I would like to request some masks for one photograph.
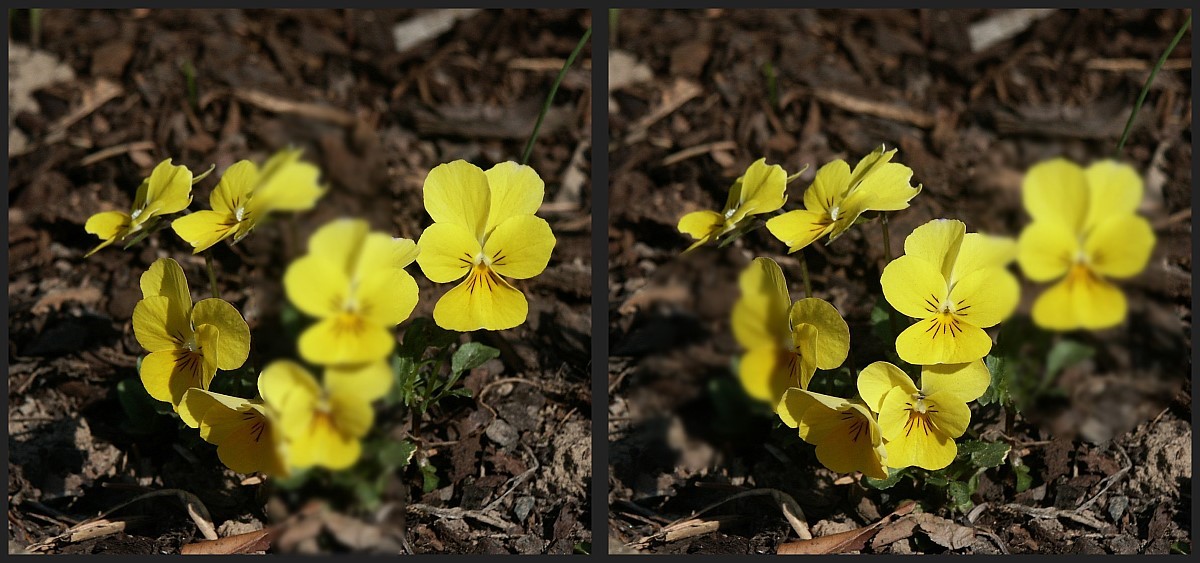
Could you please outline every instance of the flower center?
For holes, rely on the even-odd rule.
[[[829,213],[830,219],[837,222],[840,212],[840,206],[835,205],[830,209]]]
[[[239,206],[235,211],[235,217],[238,222],[244,221],[245,216],[245,210],[244,206]]]
[[[936,405],[928,401],[921,392],[911,395],[912,401],[906,403],[905,411],[908,411],[908,419],[905,425],[905,436],[911,435],[915,431],[921,431],[927,436],[933,431],[938,430],[931,416],[938,412]]]
[[[131,219],[136,219],[142,214],[144,210],[143,208],[139,208],[132,211],[131,215]]]

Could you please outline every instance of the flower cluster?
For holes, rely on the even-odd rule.
[[[817,370],[837,370],[850,351],[848,326],[833,304],[811,296],[792,302],[781,267],[768,257],[757,257],[738,277],[741,294],[732,311],[732,332],[744,351],[736,373],[749,396],[770,405],[782,421],[815,447],[818,461],[836,472],[858,471],[875,478],[888,477],[888,468],[919,467],[933,471],[947,466],[957,457],[957,442],[971,423],[970,405],[988,391],[992,378],[984,359],[992,351],[993,340],[986,331],[1014,314],[1020,298],[1019,282],[1008,266],[1015,260],[1033,281],[1059,281],[1037,299],[1031,314],[1038,325],[1057,330],[1110,327],[1122,321],[1127,311],[1123,294],[1108,280],[1134,276],[1145,267],[1155,241],[1149,222],[1135,213],[1143,191],[1141,181],[1131,167],[1104,160],[1084,169],[1061,158],[1033,166],[1024,180],[1024,205],[1033,219],[1017,240],[968,231],[962,220],[935,219],[917,227],[904,240],[904,253],[881,268],[880,285],[888,305],[911,321],[895,334],[895,353],[907,370],[886,361],[876,361],[854,376],[855,398],[841,398],[809,389]],[[851,167],[840,159],[821,166],[803,197],[803,208],[779,213],[764,223],[771,234],[795,253],[821,238],[836,239],[872,211],[880,213],[905,209],[922,188],[911,184],[912,172],[881,147]],[[786,172],[759,159],[735,183],[723,213],[704,211],[689,213],[680,219],[679,230],[697,239],[688,250],[720,238],[745,233],[749,216],[780,210],[786,197]]]
[[[215,446],[221,462],[237,472],[284,476],[316,465],[334,470],[350,467],[361,457],[363,439],[373,427],[375,401],[388,395],[397,377],[388,361],[397,345],[392,329],[410,317],[420,298],[416,280],[404,269],[416,261],[433,282],[465,281],[442,297],[434,310],[434,321],[447,330],[506,329],[524,323],[528,313],[527,299],[505,278],[528,279],[544,271],[556,241],[548,223],[535,215],[543,199],[544,183],[530,167],[506,161],[485,172],[462,160],[434,167],[425,182],[425,207],[435,222],[420,236],[420,243],[372,230],[364,219],[338,219],[313,232],[306,253],[288,265],[282,281],[286,295],[296,310],[316,320],[301,333],[296,347],[305,365],[288,359],[271,360],[257,376],[257,397],[249,399],[211,391],[216,372],[242,369],[250,353],[250,328],[234,305],[216,297],[194,303],[182,267],[169,257],[156,261],[141,277],[142,300],[135,307],[133,322],[136,339],[149,352],[140,364],[140,379],[150,397],[170,404],[182,421]],[[171,228],[199,254],[223,240],[238,243],[273,212],[309,210],[324,192],[318,167],[300,160],[300,151],[286,149],[259,166],[244,160],[229,167],[210,196],[211,208],[174,219]],[[168,160],[158,165],[139,189],[131,213],[112,211],[94,215],[85,227],[104,241],[90,253],[127,238],[133,243],[156,229],[164,216],[185,210],[191,200],[192,173]],[[320,380],[312,374],[312,365],[321,370]]]

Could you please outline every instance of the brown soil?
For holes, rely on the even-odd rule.
[[[1068,335],[1097,349],[1095,357],[1064,371],[1037,402],[1016,418],[1009,437],[1033,476],[1032,487],[1019,495],[1011,466],[985,472],[973,500],[981,509],[970,517],[951,512],[933,491],[900,485],[882,492],[832,474],[817,463],[811,446],[745,400],[729,366],[739,352],[728,323],[738,273],[754,256],[771,256],[781,263],[795,298],[803,295],[799,262],[762,228],[723,249],[709,247],[681,257],[690,240],[674,228],[680,216],[692,210],[719,209],[734,178],[760,155],[792,172],[811,166],[791,187],[789,209],[796,208],[817,167],[837,157],[854,161],[884,142],[925,187],[908,210],[891,214],[892,253],[914,227],[939,216],[963,219],[970,230],[1015,236],[1026,220],[1018,192],[1023,171],[1038,160],[1061,155],[1083,163],[1112,155],[1131,107],[1149,71],[1187,15],[1175,10],[1057,11],[982,52],[972,52],[967,30],[996,11],[621,10],[613,51],[627,54],[612,72],[623,79],[611,93],[610,318],[610,546],[629,545],[708,505],[749,489],[776,488],[796,498],[817,536],[870,524],[912,497],[927,511],[974,529],[974,540],[952,548],[919,533],[892,543],[868,544],[862,551],[889,553],[1161,553],[1191,549],[1191,124],[1190,35],[1185,36],[1152,89],[1122,156],[1147,178],[1143,211],[1155,227],[1159,242],[1147,271],[1123,285],[1132,308],[1122,329]],[[884,251],[880,223],[863,224],[828,246],[820,243],[805,251],[817,296],[833,302],[851,326],[851,367],[879,360],[890,343],[873,337],[870,323]],[[722,506],[705,516],[720,520],[720,530],[675,541],[650,541],[641,550],[656,553],[769,553],[796,535],[767,497],[751,497]],[[994,405],[974,408],[973,429],[993,439],[1006,430],[1004,412]],[[1018,316],[1027,316],[1036,287],[1026,283]],[[773,103],[767,64],[776,76]]]
[[[241,310],[252,328],[252,366],[295,355],[291,339],[283,337],[281,274],[315,228],[340,215],[365,216],[374,228],[414,240],[428,223],[419,192],[429,168],[460,157],[482,164],[518,159],[555,74],[591,20],[587,10],[483,10],[398,53],[391,28],[427,11],[43,10],[40,47],[70,70],[63,81],[38,86],[14,122],[29,151],[9,158],[9,549],[18,551],[151,489],[182,488],[199,496],[223,535],[251,531],[292,516],[273,551],[363,551],[571,553],[590,540],[590,183],[590,49],[586,49],[564,81],[529,162],[547,183],[545,216],[559,240],[546,272],[520,285],[530,299],[529,322],[498,337],[478,334],[484,343],[506,348],[504,357],[473,371],[465,382],[476,398],[447,400],[418,425],[440,479],[440,488],[425,496],[416,467],[391,477],[379,509],[367,512],[346,497],[325,497],[326,507],[314,508],[262,485],[248,485],[218,462],[214,449],[164,416],[151,428],[132,428],[117,399],[116,383],[133,378],[140,349],[130,326],[139,274],[158,256],[180,260],[197,295],[206,290],[203,261],[167,230],[127,251],[111,247],[86,260],[82,255],[97,242],[82,229],[88,216],[104,209],[129,207],[134,189],[155,163],[169,156],[197,171],[247,158],[259,161],[279,148],[298,145],[322,170],[331,189],[314,210],[261,227],[239,245],[215,249],[221,295]],[[125,532],[55,548],[62,553],[172,553],[201,537],[178,502],[148,499],[114,515],[131,521]],[[381,413],[375,427],[383,438],[403,438],[414,425],[402,408]],[[413,265],[423,298],[414,316],[430,316],[437,297],[450,286],[431,285]],[[10,45],[30,47],[29,19],[19,12]],[[193,209],[205,208],[216,176],[197,184]],[[259,102],[264,96],[318,110],[300,114]],[[104,81],[118,89],[111,100],[92,108]],[[45,77],[52,60],[25,73]],[[96,154],[128,143],[136,143],[103,159]],[[186,68],[194,74],[194,95],[190,96]]]

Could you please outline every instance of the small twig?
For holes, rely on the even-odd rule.
[[[131,152],[152,150],[156,145],[151,141],[136,141],[112,146],[93,153],[85,157],[80,161],[79,166],[86,167],[110,158]]]
[[[520,444],[532,460],[534,465],[529,469],[519,475],[514,477],[509,480],[510,485],[507,488],[507,490],[482,509],[482,512],[489,512],[496,508],[502,500],[514,491],[527,478],[538,470],[541,466],[536,456],[530,447],[522,441]]]
[[[1005,543],[993,532],[979,528],[974,528],[975,533],[989,538],[995,543],[1002,554],[1008,555],[1010,552]]]
[[[1132,469],[1133,465],[1131,460],[1122,447],[1114,442],[1114,446],[1125,459],[1125,463],[1123,467],[1113,474],[1107,477],[1101,481],[1102,487],[1098,493],[1086,501],[1081,503],[1075,508],[1075,512],[1079,513],[1088,508],[1093,504],[1126,474]]]
[[[705,154],[723,150],[733,150],[737,148],[737,143],[730,140],[726,140],[707,143],[681,150],[664,158],[661,164],[663,166],[669,166],[688,159]]]
[[[814,97],[823,102],[848,112],[858,114],[864,114],[892,121],[911,124],[923,129],[932,129],[936,122],[932,115],[906,107],[865,99],[843,92],[827,88],[817,88],[812,92]]]
[[[258,90],[235,90],[234,97],[239,100],[269,112],[281,114],[290,114],[326,122],[345,127],[353,126],[358,119],[351,114],[338,108],[310,103],[298,102],[274,96]]]

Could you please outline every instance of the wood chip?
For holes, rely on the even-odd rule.
[[[970,25],[968,29],[968,34],[972,51],[979,52],[1019,34],[1027,29],[1034,23],[1054,13],[1057,9],[1015,9],[1000,11],[995,15]]]
[[[848,112],[864,114],[889,120],[910,124],[925,129],[931,129],[936,122],[933,116],[928,113],[903,106],[871,100],[833,89],[825,88],[817,88],[812,93],[818,100]]]
[[[237,99],[264,110],[275,113],[298,115],[304,117],[332,123],[346,127],[354,125],[357,121],[356,117],[343,110],[328,106],[310,103],[293,101],[256,90],[237,90],[234,94]]]
[[[278,533],[278,529],[273,527],[263,529],[212,540],[205,540],[181,546],[181,555],[217,555],[252,554],[264,552],[270,548]]]
[[[871,539],[887,524],[902,516],[909,514],[917,505],[913,502],[908,502],[873,524],[845,532],[809,539],[804,539],[785,543],[778,546],[777,553],[781,555],[835,554],[862,550]]]

